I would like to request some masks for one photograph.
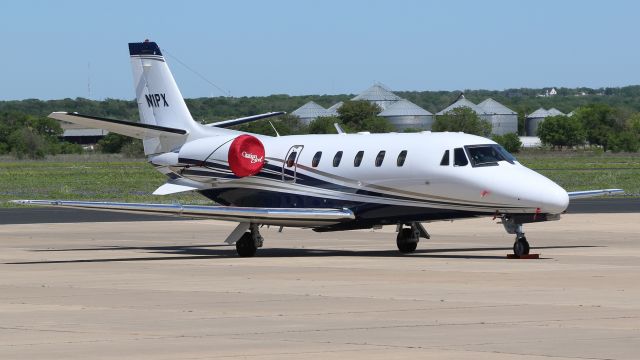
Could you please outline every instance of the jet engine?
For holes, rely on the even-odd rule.
[[[191,167],[196,166],[218,168],[227,164],[229,168],[237,177],[243,177],[255,175],[261,170],[265,163],[265,150],[264,146],[260,140],[254,136],[247,134],[236,136],[220,136],[204,138],[188,142],[181,147],[177,154],[177,160],[179,164],[183,164]],[[151,162],[156,163],[155,158]]]

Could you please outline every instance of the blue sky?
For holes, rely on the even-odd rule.
[[[0,99],[50,99],[88,97],[87,81],[91,80],[91,98],[134,98],[127,43],[149,38],[157,42],[167,55],[168,62],[185,97],[219,96],[223,93],[182,66],[176,58],[234,96],[358,93],[378,80],[394,90],[504,89],[516,87],[577,86],[600,87],[640,84],[639,1],[574,1],[570,0],[502,1],[411,1],[407,0],[367,1],[248,1],[244,0],[224,1],[59,1],[6,1],[0,14],[0,38],[3,46],[0,55]]]

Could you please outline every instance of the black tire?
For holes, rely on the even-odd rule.
[[[516,256],[521,256],[528,255],[530,252],[530,246],[526,238],[524,237],[520,237],[522,238],[517,238],[513,246],[513,251]]]
[[[250,232],[245,232],[242,236],[236,243],[236,247],[237,253],[240,257],[253,257],[256,253],[257,249],[254,241],[252,236]]]
[[[400,230],[397,236],[397,244],[398,250],[402,253],[406,254],[408,253],[412,253],[416,250],[417,246],[417,242],[410,242],[413,233],[412,229],[408,228],[404,228]]]

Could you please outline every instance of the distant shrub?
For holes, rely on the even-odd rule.
[[[539,125],[538,130],[538,135],[543,144],[550,145],[561,148],[565,146],[568,147],[572,147],[584,144],[586,135],[582,123],[576,116],[570,117],[562,115],[546,117]]]
[[[458,107],[442,115],[437,116],[432,126],[432,130],[438,132],[446,131],[455,132],[461,132],[487,137],[491,134],[491,123],[480,118],[471,108],[465,107]]]
[[[11,133],[8,138],[8,144],[11,149],[11,153],[16,157],[20,159],[27,157],[33,159],[41,159],[45,157],[46,153],[46,143],[44,138],[39,134],[32,131],[31,129],[24,127],[16,130]]]
[[[144,157],[144,150],[143,145],[141,140],[135,139],[134,140],[123,145],[120,152],[127,158],[137,158]]]
[[[515,153],[519,152],[522,146],[520,139],[517,134],[513,133],[510,133],[502,135],[495,135],[491,138],[511,153]]]
[[[613,152],[638,152],[640,149],[640,142],[636,134],[629,132],[621,132],[619,133],[613,133],[609,135],[608,141],[609,149]]]
[[[111,132],[99,141],[97,145],[100,151],[104,153],[120,153],[123,146],[132,141],[129,137]]]

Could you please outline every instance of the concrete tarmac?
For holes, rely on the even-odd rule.
[[[640,344],[640,216],[636,214],[568,214],[559,221],[526,225],[525,232],[540,260],[506,260],[514,239],[489,218],[426,224],[433,239],[421,241],[417,253],[402,257],[395,249],[394,229],[319,234],[305,229],[263,229],[265,245],[255,258],[237,258],[233,247],[221,243],[235,224],[213,221],[191,221],[25,224],[0,226],[0,359],[406,359],[639,359]]]

